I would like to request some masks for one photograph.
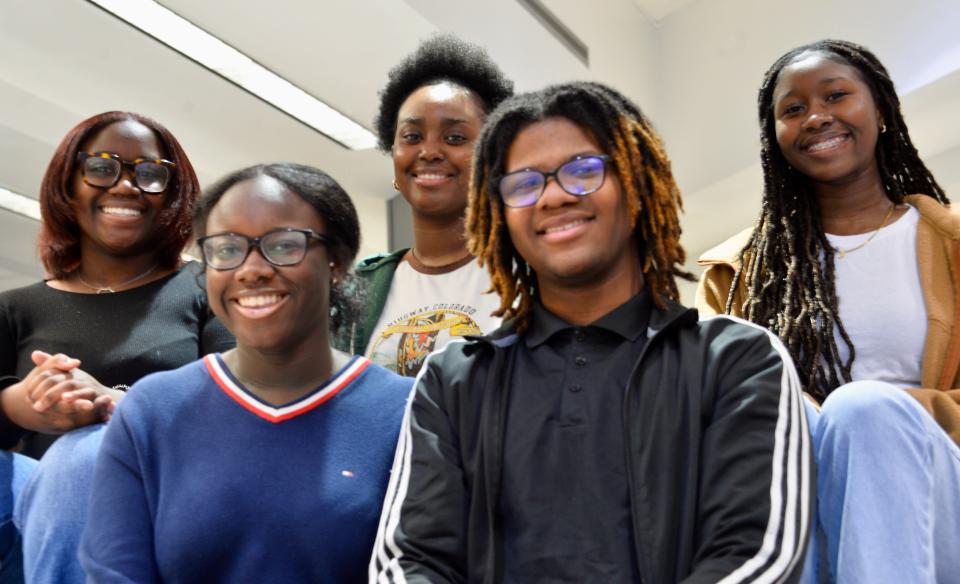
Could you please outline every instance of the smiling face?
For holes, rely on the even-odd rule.
[[[109,255],[120,256],[131,256],[149,251],[155,239],[159,215],[168,192],[145,194],[135,185],[133,169],[124,167],[116,184],[107,188],[91,186],[84,181],[80,163],[76,163],[72,181],[72,203],[80,235],[81,247],[88,249],[94,248]],[[80,146],[80,151],[91,153],[107,152],[119,155],[124,160],[166,158],[167,153],[162,150],[158,138],[149,128],[133,120],[126,120],[108,125],[86,139]],[[171,180],[167,192],[175,182]]]
[[[419,88],[410,94],[400,107],[397,118],[397,127],[392,152],[396,182],[401,192],[416,214],[439,217],[461,217],[466,206],[472,152],[485,116],[482,102],[473,92],[448,82],[441,82]]]
[[[599,284],[621,278],[636,280],[640,272],[639,254],[620,182],[612,166],[608,163],[603,184],[597,191],[585,196],[567,194],[554,180],[550,180],[538,201],[530,207],[504,209],[506,224],[515,248],[537,274],[539,286],[545,291],[550,287],[574,287]],[[591,133],[565,118],[549,118],[526,127],[517,134],[508,151],[504,174],[529,168],[549,173],[577,156],[606,154]]]
[[[256,248],[251,251],[242,265],[231,270],[206,269],[207,289],[210,305],[215,314],[236,337],[238,346],[278,355],[290,355],[300,351],[318,351],[327,343],[331,271],[326,246],[311,240],[303,261],[296,265],[279,267],[268,263]],[[269,176],[260,176],[236,184],[227,190],[211,211],[206,223],[206,235],[234,233],[253,238],[283,227],[311,229],[321,234],[326,234],[324,221],[313,207],[279,181]]]
[[[841,184],[860,179],[880,180],[875,154],[881,117],[869,88],[856,69],[831,59],[822,52],[802,53],[782,70],[773,94],[773,110],[777,142],[786,160],[794,169],[817,183],[830,184]]]

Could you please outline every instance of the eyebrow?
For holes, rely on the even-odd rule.
[[[554,170],[567,163],[570,162],[579,157],[597,156],[603,154],[601,151],[585,150],[571,155],[558,165]],[[505,171],[504,174],[510,174],[514,172],[519,172],[533,170],[540,170],[535,166],[526,166],[510,171]]]
[[[827,85],[834,82],[839,81],[849,81],[850,79],[845,76],[835,76],[823,79],[818,82],[819,85]],[[775,101],[778,103],[785,98],[792,96],[795,93],[792,90],[778,97]]]
[[[464,118],[458,118],[444,117],[441,121],[442,125],[449,126],[468,122],[468,120]],[[418,125],[424,122],[425,118],[421,117],[409,117],[398,121],[398,125],[403,124],[411,124]]]

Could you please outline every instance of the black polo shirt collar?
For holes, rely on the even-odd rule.
[[[645,287],[640,292],[613,310],[587,326],[601,328],[616,334],[626,340],[633,341],[646,334],[652,307],[649,292]],[[577,326],[567,322],[544,307],[538,298],[534,303],[530,327],[524,336],[524,342],[528,348],[533,348],[549,340],[554,334]]]

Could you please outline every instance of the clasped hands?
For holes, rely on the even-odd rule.
[[[23,380],[6,388],[2,393],[4,410],[13,422],[26,429],[49,434],[59,434],[80,427],[109,420],[117,400],[124,394],[105,386],[80,368],[80,360],[61,354],[51,355],[42,351],[34,351],[30,356],[35,366]]]

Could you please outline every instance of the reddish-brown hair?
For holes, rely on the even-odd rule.
[[[76,157],[80,147],[87,139],[111,124],[124,121],[134,121],[152,130],[159,140],[165,157],[177,165],[172,178],[165,192],[164,208],[159,215],[156,244],[158,265],[168,268],[174,267],[191,234],[191,217],[193,205],[200,192],[199,182],[192,166],[178,141],[165,127],[148,117],[132,112],[110,111],[86,119],[70,130],[55,151],[42,180],[39,196],[42,224],[38,245],[40,257],[48,273],[55,278],[63,278],[80,265],[80,233],[72,203],[72,180],[77,167]]]

